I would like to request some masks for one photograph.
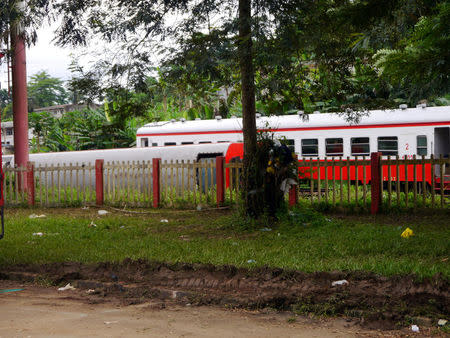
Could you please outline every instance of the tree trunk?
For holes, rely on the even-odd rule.
[[[256,133],[255,106],[255,96],[254,73],[252,53],[251,16],[251,0],[239,0],[239,34],[238,47],[240,64],[242,95],[243,134],[244,146],[243,191],[244,209],[249,216],[258,217],[260,213],[258,210],[258,181],[256,173],[257,171],[255,157],[257,144]]]

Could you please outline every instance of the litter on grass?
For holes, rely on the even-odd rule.
[[[412,331],[415,332],[419,332],[420,331],[418,326],[416,325],[412,325],[411,328]]]
[[[257,262],[253,259],[251,259],[246,262],[248,263],[255,263]]]
[[[44,218],[47,216],[43,214],[39,215],[35,214],[32,214],[30,215],[29,216],[30,219],[40,218]]]
[[[402,232],[401,237],[404,238],[408,238],[412,236],[414,236],[413,230],[408,227]]]
[[[42,232],[38,232],[36,233],[31,234],[34,236],[39,236],[40,237],[44,235]]]
[[[444,326],[446,325],[448,321],[444,319],[439,319],[438,322],[438,326]]]
[[[105,215],[109,213],[107,210],[98,210],[98,215]]]
[[[160,223],[161,222],[162,223],[166,223],[170,222],[166,219],[161,219]]]
[[[344,280],[333,281],[332,284],[333,287],[336,286],[348,285],[349,283],[348,281],[344,279]]]
[[[92,220],[91,223],[87,226],[90,227],[97,227],[97,226]]]
[[[270,228],[265,227],[265,228],[260,229],[260,231],[264,232],[268,232],[273,230]]]
[[[74,287],[73,287],[69,282],[66,286],[58,288],[57,290],[60,291],[73,290],[76,288]]]

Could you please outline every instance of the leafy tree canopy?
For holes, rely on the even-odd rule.
[[[55,105],[67,103],[67,93],[63,85],[63,83],[60,79],[52,77],[45,71],[40,71],[30,77],[28,84],[28,89],[29,111],[31,111],[37,108],[45,107]]]

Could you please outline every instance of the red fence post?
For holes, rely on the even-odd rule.
[[[295,173],[296,177],[295,180],[297,181],[297,185],[293,185],[290,187],[289,194],[289,207],[294,207],[298,202],[298,157],[296,156],[294,156],[294,163],[296,163],[296,168]]]
[[[221,156],[217,156],[216,159],[216,186],[217,184],[216,193],[217,204],[218,208],[221,204],[222,206],[225,200],[225,188],[224,190],[225,174],[224,165],[225,161],[225,157]]]
[[[381,161],[381,152],[372,152],[371,155],[371,214],[377,214],[379,210],[381,203],[381,197],[382,199],[381,192],[381,167],[380,169]]]
[[[95,162],[95,167],[96,187],[96,204],[99,205],[103,205],[104,201],[104,193],[103,170],[104,160],[102,159],[97,159]]]
[[[28,161],[27,164],[27,171],[26,175],[28,194],[28,203],[31,207],[35,205],[35,190],[34,169],[34,163]]]
[[[161,159],[159,158],[153,158],[152,162],[153,166],[152,176],[153,178],[153,207],[157,209],[160,205],[160,163]]]

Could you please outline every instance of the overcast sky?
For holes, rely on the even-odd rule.
[[[39,30],[38,35],[38,40],[35,46],[27,49],[27,73],[28,79],[32,75],[42,70],[47,71],[51,76],[66,80],[70,78],[70,71],[67,69],[71,61],[70,54],[74,51],[70,48],[63,49],[56,46],[51,42],[53,35],[52,29],[48,27],[44,27]],[[0,67],[0,79],[2,88],[6,88],[7,82],[6,64],[2,63]]]

